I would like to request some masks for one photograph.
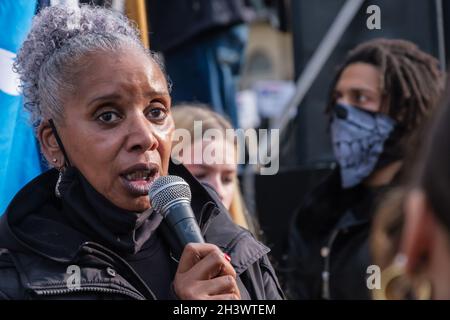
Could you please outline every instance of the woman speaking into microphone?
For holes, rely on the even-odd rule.
[[[233,224],[214,192],[204,188],[184,167],[170,164],[171,140],[174,127],[170,109],[171,103],[167,79],[157,58],[142,46],[137,32],[125,17],[105,9],[86,6],[77,9],[55,6],[43,10],[34,20],[32,28],[18,55],[15,67],[21,78],[26,109],[30,112],[43,155],[52,168],[36,178],[16,194],[0,221],[0,298],[7,299],[281,299],[283,295],[267,256],[268,249],[254,239],[249,232]],[[191,205],[206,243],[190,243],[183,248],[178,245],[175,236],[160,215],[152,209],[149,189],[157,178],[168,174],[182,177],[190,186],[192,197]]]

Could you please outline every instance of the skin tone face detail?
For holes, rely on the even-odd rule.
[[[195,142],[191,147],[191,159],[188,159],[189,153],[183,153],[182,155],[181,161],[191,173],[195,177],[202,182],[207,183],[215,189],[225,207],[228,209],[230,208],[234,193],[234,181],[237,169],[235,150],[233,143],[221,141],[202,141],[200,140]],[[223,159],[222,163],[214,163],[210,164],[205,161],[200,164],[195,164],[193,158],[194,150],[199,150],[202,148],[201,150],[214,150],[217,159]]]
[[[120,208],[141,213],[150,207],[148,192],[150,185],[158,176],[167,174],[171,147],[171,141],[174,125],[170,112],[171,102],[165,78],[158,65],[138,49],[132,47],[113,52],[97,52],[86,55],[78,62],[82,66],[76,75],[74,92],[66,94],[62,124],[57,124],[58,132],[72,165],[77,168],[96,190]],[[64,158],[46,121],[40,128],[40,137],[42,148],[48,160],[56,158],[59,164],[64,163]]]
[[[375,66],[365,63],[353,63],[344,69],[337,83],[333,94],[336,102],[344,104],[349,104],[367,111],[375,112],[379,112],[381,107],[381,96],[379,78],[380,80],[380,72]]]

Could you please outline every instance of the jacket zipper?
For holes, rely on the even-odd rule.
[[[148,292],[153,300],[157,300],[156,296],[155,295],[152,290],[148,287],[144,281],[130,265],[122,258],[114,252],[106,248],[99,244],[92,242],[86,242],[81,246],[88,250],[88,252],[92,249],[101,251],[105,251],[103,253],[110,256],[112,258],[116,258],[116,261],[118,261],[124,265],[136,278],[143,286]],[[144,295],[143,295],[136,289],[139,293],[139,297],[140,295],[144,300],[146,299]],[[117,290],[115,289],[106,289],[108,290]],[[130,292],[134,295],[136,295],[136,293]],[[95,288],[98,289],[104,289],[106,288]],[[90,253],[92,254],[92,250]]]
[[[349,229],[354,227],[360,225],[360,223],[354,223],[351,225],[341,226],[333,230],[333,232],[326,246],[321,248],[321,254],[324,259],[324,268],[322,272],[322,299],[331,299],[330,290],[331,265],[331,251],[334,243],[336,239],[341,231],[345,233],[349,231]],[[326,250],[326,252],[322,252],[322,250]]]
[[[324,268],[322,272],[322,298],[325,299],[329,300],[330,298],[330,261],[331,251],[333,244],[337,237],[340,231],[340,229],[335,229],[332,234],[326,246],[326,247],[321,248],[321,255],[323,256],[324,260]],[[326,251],[325,255],[322,250],[326,250]]]
[[[79,289],[58,288],[52,289],[35,290],[36,293],[41,296],[57,295],[64,294],[76,293],[85,292],[93,292],[113,294],[120,294],[125,295],[137,300],[145,300],[145,297],[139,294],[137,294],[128,290],[123,290],[107,288],[91,287],[83,287]]]

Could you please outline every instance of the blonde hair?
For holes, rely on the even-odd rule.
[[[176,129],[180,128],[188,130],[193,138],[194,140],[194,121],[202,121],[202,134],[209,129],[218,129],[224,132],[228,129],[233,129],[229,121],[217,113],[211,110],[209,106],[202,104],[181,104],[173,107],[172,113]],[[235,223],[249,230],[251,223],[248,218],[240,190],[237,174],[233,179],[234,187],[233,185],[234,191],[233,196],[229,211],[232,219]],[[236,150],[237,148],[237,144],[235,144]]]

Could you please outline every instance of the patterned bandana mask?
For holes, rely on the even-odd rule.
[[[331,135],[335,157],[340,166],[341,178],[343,188],[350,188],[358,184],[372,173],[383,150],[385,142],[394,128],[396,124],[394,120],[384,114],[365,111],[354,106],[338,104],[334,106],[331,122]]]

